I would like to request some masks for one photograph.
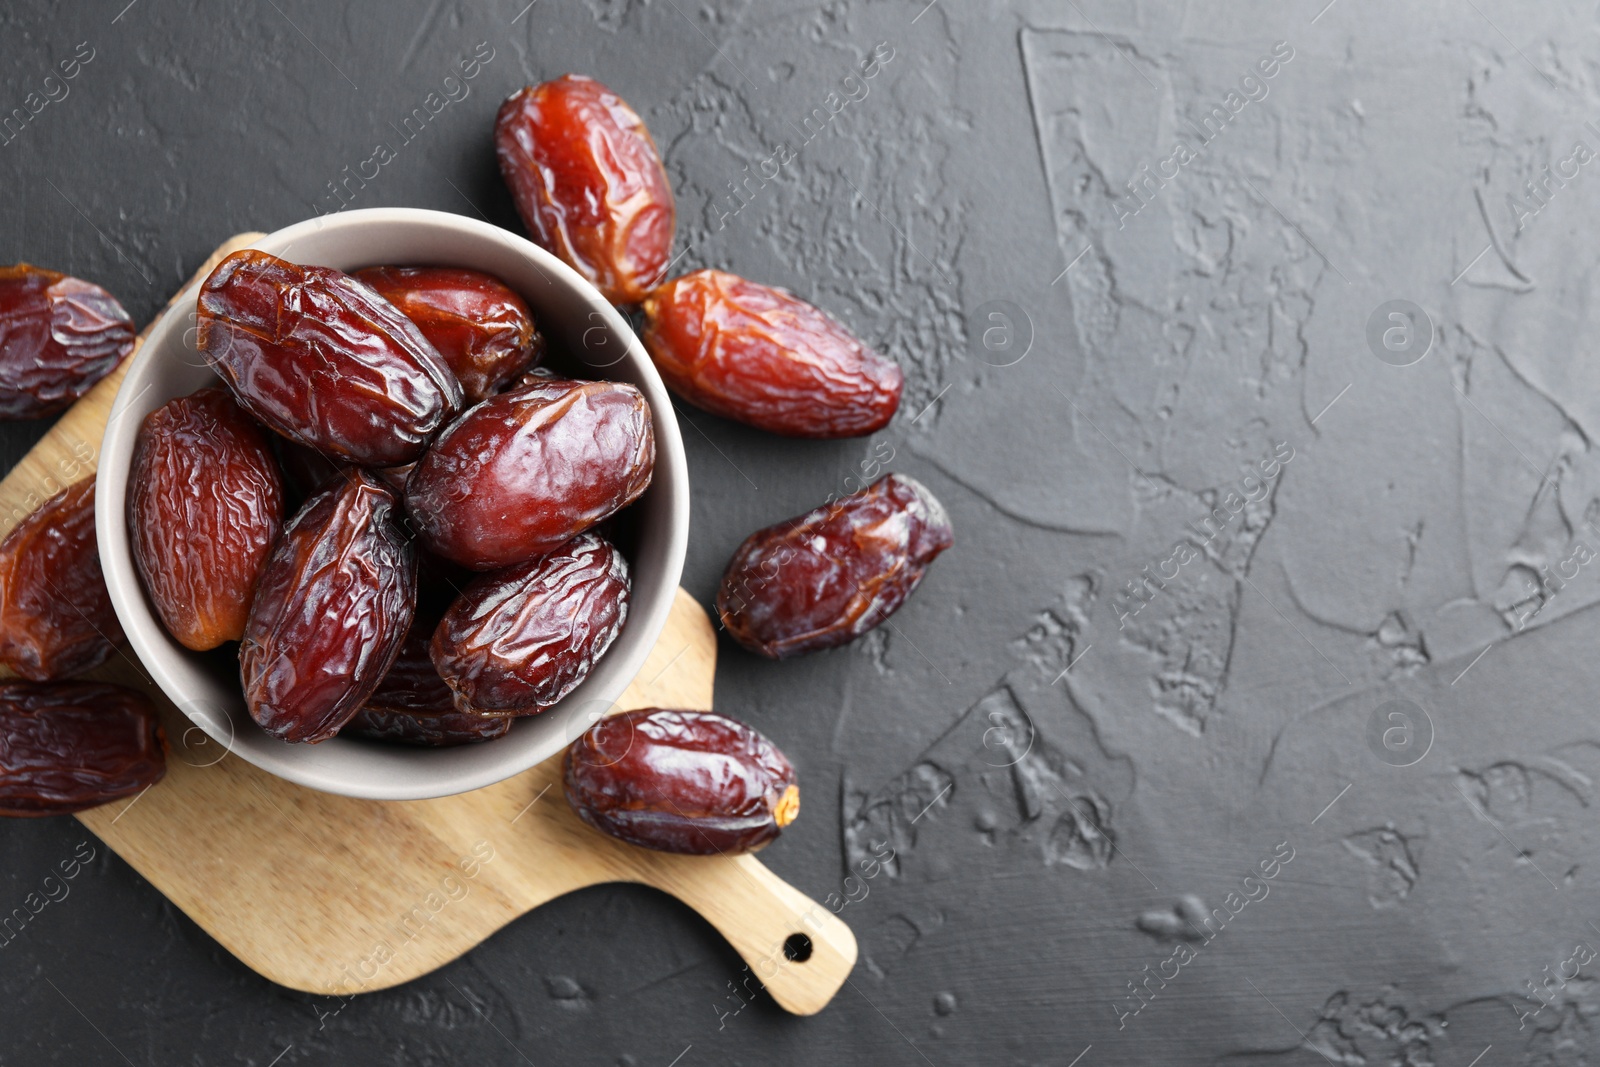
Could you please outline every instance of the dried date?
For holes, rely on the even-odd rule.
[[[522,219],[536,241],[573,267],[614,303],[635,303],[662,278],[669,261],[675,225],[675,207],[671,188],[655,145],[639,116],[620,98],[594,79],[570,74],[514,93],[501,105],[494,130],[499,166]]]
[[[407,483],[406,504],[422,543],[432,551],[469,568],[488,570],[521,562],[551,550],[636,500],[650,483],[656,456],[651,408],[632,384],[531,378],[524,384],[481,403],[451,425],[417,465]]]
[[[366,472],[353,469],[307,502],[283,531],[261,574],[239,651],[240,671],[247,706],[253,719],[271,735],[285,741],[316,743],[333,736],[364,704],[390,668],[413,621],[416,595],[416,553],[393,521],[397,500],[389,487]]]
[[[319,266],[300,266],[248,248],[226,258],[203,283],[198,302],[198,346],[244,408],[269,427],[337,461],[368,467],[398,466],[415,460],[464,402],[461,387],[442,358],[411,320],[369,287],[339,271]]]
[[[500,280],[482,272],[452,268],[374,267],[355,272],[356,279],[367,284],[411,319],[443,358],[461,384],[467,404],[476,404],[497,392],[541,358],[545,344],[523,299]]]
[[[132,320],[116,299],[101,287],[63,274],[25,264],[0,269],[0,417],[32,419],[52,415],[66,408],[120,363],[131,351],[136,337]]]
[[[508,717],[479,715],[455,711],[452,691],[439,674],[430,657],[431,627],[415,623],[392,667],[360,711],[340,730],[341,735],[417,746],[446,747],[495,739],[508,732],[512,720]]]
[[[580,535],[544,557],[475,579],[450,609],[433,633],[431,655],[436,668],[453,691],[456,708],[464,712],[506,716],[539,714],[562,699],[586,677],[617,636],[627,617],[631,585],[626,562],[610,543],[591,533]]]
[[[563,759],[564,792],[573,810],[589,825],[633,845],[662,851],[703,855],[745,853],[765,846],[799,815],[799,791],[792,764],[772,742],[745,724],[713,712],[643,709],[602,718],[569,747]]]
[[[724,573],[717,600],[719,615],[730,636],[747,650],[777,660],[844,644],[883,622],[903,604],[920,582],[929,563],[954,542],[946,511],[926,488],[911,478],[891,473],[861,491],[752,534],[735,553]]]
[[[812,438],[840,438],[871,434],[889,423],[898,408],[904,381],[899,367],[875,353],[828,314],[781,289],[763,286],[717,270],[700,270],[671,281],[652,291],[642,304],[646,322],[641,338],[668,387],[699,408],[781,435]]]
[[[124,636],[106,587],[99,558],[94,515],[95,478],[90,477],[61,491],[17,525],[0,545],[0,661],[24,678],[43,682],[87,670],[106,662]]]
[[[120,686],[88,682],[28,683],[0,682],[0,816],[43,816],[80,811],[139,792],[162,779],[165,772],[165,736],[153,706],[142,694]]]
[[[283,524],[285,490],[266,435],[222,388],[208,387],[187,397],[175,399],[148,415],[141,427],[132,462],[127,506],[132,552],[145,588],[168,632],[187,648],[205,650],[241,638],[257,579]]]

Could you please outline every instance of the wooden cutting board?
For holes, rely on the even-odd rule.
[[[127,649],[92,676],[141,688],[158,701],[172,746],[166,779],[143,793],[76,817],[236,957],[284,987],[345,997],[401,984],[459,957],[507,923],[550,899],[582,887],[609,882],[638,882],[666,891],[693,908],[722,933],[781,1006],[800,1015],[818,1012],[843,984],[858,955],[854,935],[829,911],[777,877],[753,857],[681,857],[626,846],[590,829],[572,814],[562,795],[557,759],[495,786],[448,798],[410,802],[362,801],[300,788],[223,752],[164,699]],[[92,473],[108,412],[130,359],[78,402],[0,484],[0,537],[48,496]],[[670,619],[638,678],[618,702],[619,711],[649,706],[711,709],[717,640],[705,611],[680,589]],[[225,242],[195,276],[202,277],[222,257],[262,236],[243,233]]]

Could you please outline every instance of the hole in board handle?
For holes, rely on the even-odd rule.
[[[803,933],[795,933],[788,936],[783,943],[783,951],[785,956],[789,961],[803,963],[812,956],[814,949],[813,943],[809,936]]]

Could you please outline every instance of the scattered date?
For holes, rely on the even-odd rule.
[[[46,681],[92,669],[109,659],[124,636],[103,577],[98,550],[94,512],[95,478],[87,478],[61,491],[18,524],[0,545],[0,661],[21,676],[34,681]]]
[[[635,501],[650,484],[655,462],[655,442],[651,409],[637,388],[627,383],[578,381],[530,376],[519,386],[481,403],[452,424],[419,462],[407,483],[406,504],[422,543],[433,552],[471,569],[488,570],[519,563],[551,550]]]
[[[165,736],[153,706],[144,695],[120,686],[89,682],[30,683],[0,682],[0,816],[34,817],[76,812],[139,792],[162,779],[165,772]]]
[[[119,364],[133,349],[135,333],[131,318],[114,297],[100,286],[56,272],[24,264],[0,269],[0,417],[18,419],[39,418],[61,412]]]
[[[431,649],[433,663],[454,693],[455,706],[462,712],[506,716],[539,714],[562,699],[588,675],[619,633],[627,617],[631,586],[626,561],[607,540],[586,532],[539,559],[476,578],[452,606],[434,632]]]
[[[246,705],[254,721],[282,741],[316,743],[332,737],[360,709],[389,670],[413,621],[416,595],[416,552],[393,522],[397,501],[392,489],[366,472],[352,469],[307,502],[285,528],[262,571],[238,654]]]
[[[538,243],[572,266],[614,303],[635,303],[665,275],[676,223],[672,191],[655,145],[639,116],[619,97],[596,80],[572,74],[515,92],[502,104],[496,120],[495,141],[500,170],[525,225]]]
[[[258,576],[283,524],[284,484],[266,435],[222,388],[210,387],[171,401],[145,418],[136,444],[129,480],[128,517],[133,555],[146,590],[168,632],[189,649],[206,650],[241,637]]]
[[[330,267],[297,265],[248,248],[225,258],[203,283],[198,300],[198,346],[244,408],[271,428],[336,460],[368,467],[397,466],[413,461],[464,403],[461,387],[442,358],[410,319],[366,285]]]
[[[717,600],[719,615],[730,636],[746,649],[774,660],[847,643],[883,622],[901,606],[919,584],[929,563],[953,543],[953,534],[944,508],[923,485],[908,477],[890,473],[859,492],[753,534],[737,549],[723,576]]]
[[[601,719],[568,748],[563,763],[565,793],[571,807],[589,826],[634,845],[662,851],[703,855],[755,851],[773,840],[799,813],[799,790],[791,763],[775,745],[754,729],[718,713],[654,708],[622,713]]]
[[[842,438],[871,434],[889,423],[899,406],[904,377],[898,366],[875,353],[829,315],[783,290],[754,283],[722,271],[700,270],[673,280],[652,291],[642,304],[646,322],[641,338],[660,373],[670,388],[697,407],[780,435],[810,438]]]

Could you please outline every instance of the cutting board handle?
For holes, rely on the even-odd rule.
[[[794,1014],[811,1015],[822,1009],[845,982],[856,961],[858,949],[853,932],[824,905],[813,900],[749,856],[716,859],[662,856],[652,882],[703,915],[742,956],[750,973],[734,982],[738,996],[747,998],[764,986],[779,1005]],[[737,1010],[730,994],[729,1011]]]

